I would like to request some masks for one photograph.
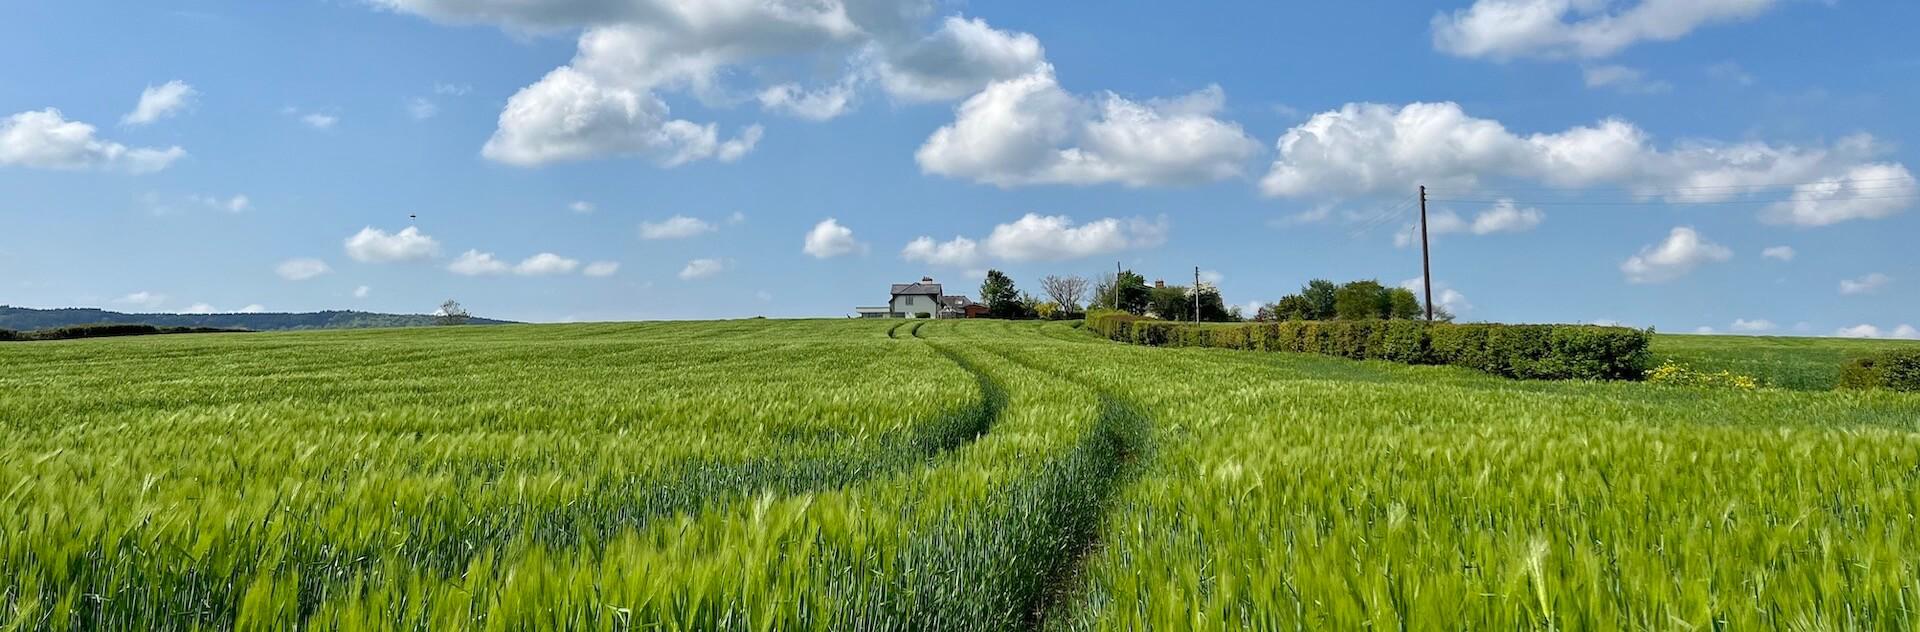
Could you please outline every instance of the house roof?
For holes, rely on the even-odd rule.
[[[956,308],[963,308],[967,306],[977,304],[968,297],[961,295],[946,295],[941,297],[941,303],[946,306]]]
[[[937,297],[942,295],[943,289],[941,284],[933,282],[930,277],[923,277],[919,282],[906,284],[891,284],[891,294],[895,296],[904,295],[929,295]]]

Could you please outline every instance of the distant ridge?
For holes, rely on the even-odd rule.
[[[281,330],[428,326],[436,324],[438,316],[422,314],[392,314],[342,310],[294,313],[220,313],[198,314],[156,313],[124,313],[91,308],[38,309],[0,305],[0,329],[23,331],[87,324],[145,324],[160,327],[202,327],[264,331]],[[514,321],[509,321],[472,317],[467,323],[480,325],[509,324]]]

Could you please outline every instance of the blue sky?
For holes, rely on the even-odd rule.
[[[1916,180],[1920,54],[1904,27],[1920,22],[1920,4],[1839,0],[1453,0],[1446,2],[1267,3],[1178,9],[1155,3],[597,0],[338,0],[330,2],[16,3],[0,23],[0,180],[0,303],[148,311],[353,309],[425,313],[452,296],[480,315],[536,321],[839,315],[885,300],[886,285],[930,275],[973,294],[983,269],[1000,268],[1033,291],[1044,274],[1098,275],[1116,263],[1175,282],[1202,267],[1236,305],[1277,299],[1313,277],[1417,279],[1420,251],[1403,243],[1415,186],[1431,186],[1437,293],[1466,320],[1624,323],[1663,329],[1920,337],[1920,261],[1905,248],[1920,231]]]

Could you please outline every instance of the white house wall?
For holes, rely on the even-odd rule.
[[[924,312],[930,315],[937,315],[940,309],[940,304],[934,297],[927,295],[895,295],[890,304],[890,308],[893,312],[909,318],[914,317],[917,313]]]

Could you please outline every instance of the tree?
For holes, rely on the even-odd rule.
[[[1424,315],[1424,311],[1419,300],[1412,291],[1405,288],[1393,288],[1388,290],[1388,299],[1389,309],[1386,317],[1392,319],[1421,319]]]
[[[1136,315],[1143,315],[1147,312],[1149,305],[1149,288],[1144,278],[1130,270],[1125,270],[1119,274],[1114,284],[1115,308]]]
[[[1266,310],[1273,320],[1316,320],[1315,308],[1312,302],[1300,294],[1292,294],[1284,297]]]
[[[1194,317],[1195,301],[1195,291],[1185,286],[1170,285],[1163,287],[1156,287],[1149,290],[1150,313],[1156,318],[1178,321],[1192,321]],[[1208,322],[1230,322],[1238,319],[1229,310],[1216,287],[1206,282],[1199,285],[1198,297],[1201,320]]]
[[[1331,320],[1337,316],[1336,303],[1337,286],[1331,282],[1323,279],[1314,279],[1302,288],[1300,295],[1307,301],[1311,308],[1306,320]]]
[[[988,317],[1009,319],[1024,317],[1025,307],[1021,301],[1021,295],[1011,278],[997,270],[989,270],[980,289],[981,302],[987,306]]]
[[[1383,318],[1388,312],[1386,289],[1376,280],[1352,281],[1338,288],[1335,295],[1335,307],[1336,317],[1341,320],[1359,320]]]
[[[1147,315],[1164,320],[1191,320],[1192,305],[1187,287],[1172,285],[1149,288]]]
[[[470,317],[469,313],[457,300],[447,299],[441,306],[437,314],[437,323],[441,325],[462,325],[467,323]]]
[[[1088,280],[1079,276],[1069,276],[1063,277],[1049,274],[1041,279],[1041,285],[1043,290],[1058,307],[1068,312],[1075,312],[1080,311],[1081,302],[1085,295],[1089,284]]]

